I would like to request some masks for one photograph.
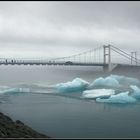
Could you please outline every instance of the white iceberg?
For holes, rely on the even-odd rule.
[[[89,85],[89,83],[88,82],[84,80],[79,78],[75,78],[73,81],[69,82],[56,84],[55,88],[60,92],[68,92],[81,91],[86,89]]]
[[[111,95],[115,94],[115,90],[111,89],[95,89],[91,90],[85,90],[82,95],[83,98],[94,98],[92,99],[97,98],[98,98],[101,97],[99,98],[105,97],[109,97]]]
[[[121,104],[128,103],[132,103],[136,102],[136,99],[128,95],[129,94],[128,90],[127,92],[122,92],[118,94],[114,95],[111,95],[108,99],[104,99],[98,98],[95,100],[98,102],[111,103],[123,103]]]

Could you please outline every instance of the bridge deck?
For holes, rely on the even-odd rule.
[[[0,65],[62,65],[77,66],[104,66],[108,64],[100,63],[75,63],[75,62],[70,64],[62,62],[54,62],[56,63],[52,62],[0,62]]]

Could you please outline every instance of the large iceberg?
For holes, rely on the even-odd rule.
[[[133,93],[132,91],[131,96],[135,98],[140,99],[140,90],[137,86],[133,85],[129,86],[131,87],[132,90],[133,88]]]
[[[97,78],[97,79],[93,81],[93,84],[92,82],[89,88],[91,88],[97,86],[109,86],[116,87],[120,87],[119,83],[116,79],[109,76],[110,77],[102,78],[104,77]]]
[[[115,90],[111,89],[95,89],[91,90],[85,90],[82,95],[83,98],[94,98],[92,99],[97,98],[98,98],[101,97],[99,98],[105,97],[109,97],[111,95],[115,94]]]
[[[89,89],[92,89],[94,87],[98,87],[96,86],[100,87],[98,86],[113,87],[118,88],[124,86],[135,85],[139,85],[140,83],[140,81],[138,79],[124,76],[115,75],[111,75],[104,78],[102,77],[100,77],[96,79],[90,84]]]
[[[136,85],[140,84],[140,81],[138,79],[130,77],[123,76],[115,75],[111,75],[108,77],[115,79],[120,83],[118,84],[131,85]]]
[[[114,95],[111,95],[108,99],[104,99],[98,98],[95,100],[98,102],[111,103],[123,103],[121,104],[128,103],[135,103],[136,101],[136,99],[128,95],[129,93],[127,90],[126,92],[122,92],[118,94]]]
[[[56,84],[55,88],[56,88],[58,92],[72,92],[86,90],[86,89],[89,85],[89,83],[88,82],[84,80],[79,78],[75,78],[74,80],[69,82]]]

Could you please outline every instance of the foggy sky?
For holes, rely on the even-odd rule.
[[[120,48],[125,50],[136,51],[140,51],[140,2],[138,1],[133,2],[133,1],[124,2],[110,1],[82,2],[50,2],[0,2],[0,57],[30,57],[35,58],[39,57],[66,56],[72,54],[74,54],[104,45],[105,44],[112,44]]]

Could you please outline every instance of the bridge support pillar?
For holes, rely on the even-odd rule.
[[[133,60],[136,64],[137,66],[137,52],[135,51],[136,52],[131,52],[131,64],[132,66]],[[133,55],[134,55],[134,56],[133,57]]]
[[[104,50],[103,48],[104,52],[104,69],[103,67],[104,71],[108,71],[108,72],[112,71],[111,58],[111,45],[105,45],[103,46]],[[107,56],[108,58],[108,63],[107,60]]]

